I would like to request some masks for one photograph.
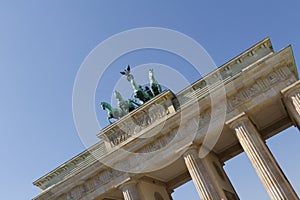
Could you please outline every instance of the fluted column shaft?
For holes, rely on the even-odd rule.
[[[300,131],[300,81],[297,81],[283,90],[281,92],[283,96],[283,100],[290,116],[294,123],[298,128]]]
[[[295,200],[299,199],[297,195],[283,173],[275,159],[267,146],[254,126],[245,114],[241,114],[241,115],[231,121],[227,123],[231,128],[235,130],[236,135],[241,145],[252,164],[272,200]]]
[[[298,117],[300,114],[300,93],[298,92],[296,93],[292,95],[291,94],[291,99],[295,109],[297,111]]]
[[[141,200],[138,190],[136,183],[137,185],[137,183],[133,181],[129,181],[131,182],[126,183],[120,187],[122,191],[124,198],[124,200]]]
[[[213,184],[208,174],[209,174],[204,165],[204,164],[200,158],[199,157],[196,148],[192,148],[190,149],[184,153],[184,159],[188,170],[194,183],[194,184],[199,195],[202,200],[213,200],[220,199],[219,195],[215,189]]]

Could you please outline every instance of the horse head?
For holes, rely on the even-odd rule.
[[[111,111],[112,108],[110,104],[106,102],[101,102],[100,104],[103,110],[106,110]]]
[[[103,110],[105,110],[105,102],[101,102],[100,104]]]

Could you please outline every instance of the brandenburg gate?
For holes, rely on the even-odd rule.
[[[295,200],[299,198],[292,187],[266,144],[266,140],[293,125],[300,128],[300,84],[291,45],[275,53],[270,40],[266,38],[212,72],[176,94],[169,90],[163,91],[145,103],[101,130],[98,134],[99,142],[32,183],[41,189],[41,193],[33,199],[38,200],[58,199],[63,200],[171,200],[173,190],[192,179],[201,200],[232,200],[240,199],[223,168],[224,163],[244,151],[272,200]]]

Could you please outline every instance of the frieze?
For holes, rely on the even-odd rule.
[[[125,141],[130,137],[133,135],[138,133],[152,124],[160,120],[171,113],[169,112],[168,108],[164,105],[155,103],[155,104],[150,105],[152,106],[148,109],[148,113],[143,111],[137,114],[126,120],[122,123],[119,125],[119,129],[114,132],[114,133],[107,136],[109,140],[111,147],[113,147]]]
[[[277,70],[277,73],[275,72],[270,73],[267,77],[267,81],[268,80],[270,85],[272,85],[279,81],[280,79],[279,75],[277,74],[278,72]]]
[[[237,107],[242,104],[246,101],[255,96],[262,93],[264,91],[269,89],[275,84],[282,80],[284,80],[288,78],[288,76],[292,73],[287,73],[285,69],[283,69],[287,67],[282,67],[284,68],[277,69],[268,74],[262,78],[258,79],[249,86],[248,87],[240,88],[238,92],[233,95],[228,97],[228,109],[231,110],[235,109]]]
[[[201,112],[199,120],[199,129],[201,129],[207,125],[211,118],[211,114],[210,110],[202,112]]]
[[[121,129],[119,130],[118,130],[113,134],[109,136],[108,137],[109,140],[112,147],[117,145],[123,142],[128,138],[130,137],[129,132],[126,132]]]
[[[165,135],[159,138],[154,142],[147,145],[137,152],[140,153],[148,153],[153,152],[160,149],[164,147],[171,142],[174,138],[178,131],[177,127],[176,129],[174,129]]]
[[[124,175],[124,172],[112,169],[108,169],[99,173],[93,177],[89,179],[83,183],[73,188],[68,192],[67,193],[62,195],[57,198],[59,200],[76,200],[81,198],[85,195],[108,183],[114,179],[122,175]]]
[[[238,106],[238,105],[242,104],[243,100],[244,102],[244,96],[240,93],[236,93],[238,94],[235,94],[230,97],[229,98],[229,102],[228,100],[229,107],[233,108]]]
[[[174,139],[177,134],[181,134],[181,139],[188,132],[194,131],[198,131],[200,123],[201,122],[197,122],[197,120],[193,119],[189,120],[187,120],[187,122],[182,126],[185,128],[180,129],[176,128],[172,130],[163,136],[157,139],[153,142],[147,145],[137,152],[140,153],[148,153],[156,151],[164,147],[170,143]],[[210,116],[209,112],[207,112],[203,115],[202,113],[202,116],[204,116],[206,117],[199,121],[203,121],[203,119],[207,122],[210,118]],[[183,131],[184,129],[184,133]]]
[[[278,81],[285,80],[286,85],[288,81],[294,82],[296,79],[291,76],[292,72],[289,68],[294,67],[294,63],[291,62],[280,68],[264,76],[264,78],[253,80],[253,85],[244,87],[238,89],[238,94],[228,96],[227,101],[229,111],[234,109],[248,100],[271,88],[272,85],[278,84]],[[105,136],[109,139],[108,141],[112,147],[117,145],[125,141],[134,134],[136,134],[152,125],[153,123],[158,122],[171,113],[167,108],[161,112],[161,110],[156,111],[154,106],[153,110],[148,109],[148,113],[143,112],[134,114],[130,120],[117,124],[122,128],[115,128]],[[124,175],[124,173],[117,170],[107,169],[77,185],[56,199],[62,200],[73,199],[79,199],[99,188],[118,177]],[[248,56],[256,57],[255,52],[251,50],[251,52],[244,53],[236,59],[219,68],[219,71],[223,79],[230,77],[226,80],[230,80],[237,77],[241,71],[255,61],[246,62]],[[179,133],[176,128],[165,135],[161,136],[155,143],[147,145],[140,150],[140,152],[153,152],[160,148],[164,147],[172,141],[177,134],[183,134],[185,132]],[[79,164],[81,160],[76,158],[76,162],[72,163],[68,163],[68,167],[62,167],[56,172],[38,182],[38,184],[45,182],[51,181],[57,176],[70,171]],[[198,126],[200,129],[206,126],[211,118],[210,110],[201,111],[199,123]],[[205,95],[207,89],[206,82],[202,80],[201,84],[193,85],[193,89],[196,90],[199,99]],[[271,49],[264,54],[259,54],[257,58],[258,59],[264,58],[273,49],[268,39],[259,48],[269,48]],[[50,189],[37,199],[53,199],[55,194]],[[177,95],[183,99],[182,104],[191,99],[186,89],[184,92]],[[210,84],[219,81],[219,77],[215,76],[208,76],[212,78],[207,81]],[[130,162],[126,162],[126,166],[130,167]],[[179,105],[174,107],[179,109]],[[298,90],[296,94],[300,94]],[[255,47],[257,51],[258,47]],[[159,103],[158,106],[162,106]]]

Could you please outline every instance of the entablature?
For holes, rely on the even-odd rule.
[[[92,147],[78,155],[33,183],[45,191],[34,199],[48,199],[52,198],[65,199],[72,196],[82,198],[94,194],[100,195],[104,191],[98,188],[116,188],[117,183],[130,177],[127,173],[113,169],[104,165],[111,157],[123,160],[127,158],[124,154],[115,154],[115,150],[121,147],[132,152],[144,153],[155,152],[157,148],[162,148],[173,140],[178,131],[181,112],[189,113],[182,124],[185,130],[197,128],[198,133],[195,139],[199,145],[202,141],[211,118],[210,98],[209,94],[221,87],[226,89],[227,113],[226,118],[230,118],[240,112],[248,112],[249,117],[254,121],[259,129],[266,129],[275,122],[275,113],[268,113],[262,114],[260,103],[265,102],[270,108],[280,104],[280,91],[297,80],[298,76],[291,47],[289,46],[274,54],[271,41],[267,38],[252,47],[243,53],[175,95],[170,91],[166,91],[104,129],[97,136],[102,140]],[[225,126],[221,137],[226,141],[222,144],[218,143],[214,150],[218,155],[224,153],[228,149],[234,147],[235,143],[223,138],[229,136]],[[276,115],[282,118],[286,115],[284,108],[280,108]],[[155,137],[148,137],[149,133],[159,131],[159,135],[154,133]],[[261,123],[257,121],[268,116],[268,120]],[[140,163],[135,163],[126,167],[137,167]],[[79,182],[70,184],[75,176]],[[156,130],[155,127],[161,127],[161,125],[168,125],[162,129]],[[179,132],[179,137],[184,138],[184,132]],[[164,157],[174,156],[171,151]],[[200,121],[192,119],[200,116]],[[139,128],[133,130],[129,128],[136,128],[137,123]],[[117,133],[121,130],[126,134]],[[102,164],[97,159],[103,159]],[[127,135],[129,131],[133,135]],[[115,164],[110,161],[111,166]],[[194,109],[196,106],[200,110]],[[162,156],[158,153],[157,157]]]

